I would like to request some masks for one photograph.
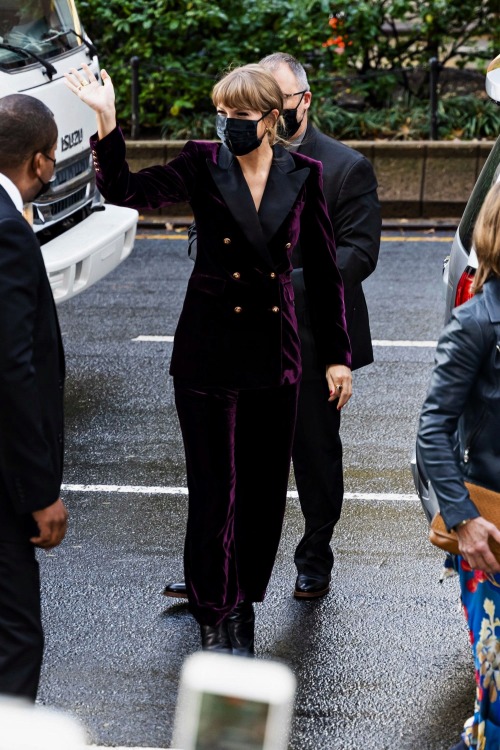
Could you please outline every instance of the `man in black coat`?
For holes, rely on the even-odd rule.
[[[378,259],[381,229],[380,205],[377,194],[377,181],[371,163],[357,151],[322,133],[307,121],[312,97],[304,68],[294,57],[283,53],[274,53],[260,61],[275,77],[285,96],[284,117],[290,148],[323,163],[323,188],[336,243],[337,263],[343,279],[347,327],[351,341],[353,370],[372,363],[373,356],[368,313],[362,283],[375,269]],[[305,523],[305,532],[295,551],[295,562],[298,574],[294,591],[294,597],[311,599],[323,596],[329,592],[333,557],[330,544],[334,527],[340,517],[343,499],[342,445],[340,435],[340,413],[335,402],[329,402],[324,373],[318,362],[302,273],[302,255],[315,249],[301,245],[294,250],[292,279],[294,284],[295,304],[301,342],[302,372],[293,455],[294,474]],[[184,582],[168,583],[163,594],[174,597],[184,597],[186,591]],[[196,229],[190,227],[190,253],[195,253]]]
[[[40,582],[34,547],[49,549],[60,543],[66,531],[67,512],[60,496],[63,455],[63,409],[64,355],[55,306],[39,243],[30,225],[23,216],[23,206],[47,189],[54,173],[57,129],[52,113],[42,102],[30,96],[15,94],[0,98],[0,694],[16,695],[35,701],[43,653],[43,633],[40,612]]]
[[[260,61],[276,78],[285,96],[285,135],[291,144],[290,148],[321,162],[323,166],[323,188],[334,232],[338,266],[343,280],[347,327],[351,341],[353,370],[371,364],[373,356],[368,313],[362,283],[375,269],[378,259],[381,229],[380,205],[377,194],[377,182],[372,165],[363,155],[317,130],[307,119],[312,97],[304,68],[294,57],[283,53],[274,53]],[[324,374],[319,366],[308,313],[307,294],[303,284],[302,255],[314,251],[314,247],[305,247],[303,242],[293,257],[295,300],[302,354],[302,378],[293,454],[294,473],[301,507],[305,520],[305,532],[295,551],[295,562],[298,574],[294,592],[296,598],[313,599],[329,592],[333,557],[330,545],[334,527],[340,517],[343,499],[342,445],[340,435],[340,412],[329,398],[324,386]]]

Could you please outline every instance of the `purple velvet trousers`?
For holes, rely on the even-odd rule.
[[[175,399],[185,448],[189,504],[184,556],[185,579],[191,611],[201,624],[217,625],[240,601],[262,601],[271,575],[280,539],[285,509],[297,404],[298,384],[252,390],[200,386],[175,380]]]

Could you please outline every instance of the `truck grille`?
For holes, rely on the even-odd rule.
[[[55,186],[62,185],[89,170],[90,172],[89,157],[86,153],[83,157],[76,161],[60,168],[58,168],[56,175]]]
[[[41,226],[47,226],[68,217],[88,202],[92,202],[95,192],[95,177],[89,148],[84,152],[65,163],[57,166],[55,179],[47,193],[33,204],[33,223],[37,232]]]
[[[59,200],[50,205],[51,211],[51,216],[54,220],[62,213],[67,211],[67,210],[85,199],[87,188],[86,186],[67,197]]]
[[[71,208],[83,203],[87,199],[88,186],[86,185],[70,195],[45,205],[35,205],[34,216],[34,225],[42,225],[48,222],[58,220],[62,216],[68,214]]]

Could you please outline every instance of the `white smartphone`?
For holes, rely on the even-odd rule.
[[[172,747],[179,750],[287,750],[296,688],[296,681],[291,669],[279,662],[247,658],[210,652],[198,652],[188,657],[182,667],[175,717]]]

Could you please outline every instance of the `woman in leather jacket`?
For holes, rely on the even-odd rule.
[[[465,724],[461,740],[452,750],[474,747],[483,750],[499,750],[500,743],[500,565],[489,547],[489,536],[500,543],[500,530],[481,516],[471,499],[464,483],[466,481],[500,492],[500,182],[489,191],[477,220],[473,240],[479,263],[475,279],[473,298],[453,311],[451,319],[439,338],[429,390],[421,412],[418,436],[418,449],[447,527],[457,532],[460,554],[452,561],[460,578],[461,598],[470,632],[476,671],[477,692],[474,715]]]

